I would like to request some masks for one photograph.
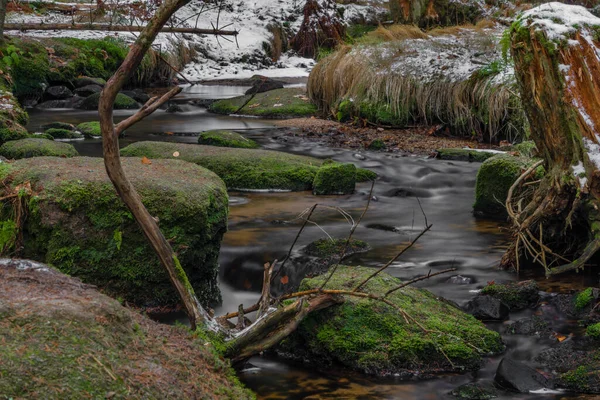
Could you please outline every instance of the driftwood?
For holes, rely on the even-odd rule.
[[[123,25],[101,24],[79,23],[69,24],[71,23],[6,23],[3,30],[17,30],[21,31],[36,30],[85,30],[102,31],[125,32],[143,32],[148,26]],[[235,30],[206,29],[187,27],[172,27],[164,26],[156,33],[175,33],[203,35],[232,36],[236,36],[240,33]]]

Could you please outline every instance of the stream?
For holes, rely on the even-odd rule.
[[[447,283],[452,274],[440,276],[415,284],[462,305],[489,281],[503,282],[518,279],[515,274],[497,270],[495,266],[502,255],[508,241],[501,222],[477,219],[472,214],[477,163],[453,162],[387,153],[334,149],[285,134],[294,130],[274,128],[270,121],[253,118],[218,116],[198,107],[184,105],[184,113],[170,113],[160,110],[127,131],[122,146],[141,140],[153,140],[197,143],[197,132],[213,129],[237,130],[260,143],[263,148],[351,163],[373,170],[379,175],[369,209],[354,237],[369,243],[372,250],[348,258],[347,264],[376,267],[386,263],[426,225],[418,199],[432,228],[418,243],[388,269],[389,273],[405,280],[452,267],[458,268],[456,273],[471,280],[469,284]],[[370,183],[358,184],[354,195],[314,197],[310,192],[278,193],[230,193],[230,210],[229,229],[222,242],[220,283],[224,303],[215,310],[216,314],[237,310],[238,304],[251,305],[259,299],[264,263],[284,258],[299,229],[298,214],[315,203],[343,208],[357,219],[369,198]],[[508,354],[517,360],[528,361],[551,343],[536,338],[504,335],[508,350],[500,356],[486,359],[483,368],[475,374],[446,375],[434,380],[401,382],[393,379],[376,379],[341,370],[322,371],[271,357],[253,357],[250,367],[240,373],[240,379],[262,399],[334,398],[339,399],[429,399],[452,398],[446,394],[457,385],[482,379],[492,379],[500,359]],[[333,208],[319,207],[312,218],[318,225],[309,227],[297,243],[293,254],[297,257],[302,246],[322,237],[346,237],[350,228],[348,221]],[[97,112],[61,109],[57,110],[30,110],[29,130],[39,130],[42,124],[57,121],[76,123],[97,120]],[[247,88],[200,85],[183,91],[181,97],[186,100],[229,97],[243,92]],[[592,279],[582,274],[569,280],[568,288],[558,279],[547,280],[535,276],[543,290],[552,291],[586,287]],[[101,140],[80,140],[71,142],[83,156],[101,156]],[[568,394],[557,392],[501,397],[515,399],[552,399],[569,398]],[[569,321],[558,320],[553,328],[567,334],[574,328]],[[117,120],[127,118],[133,111],[114,111]],[[513,320],[533,314],[530,309],[510,316]],[[503,333],[504,323],[495,323],[487,326]]]

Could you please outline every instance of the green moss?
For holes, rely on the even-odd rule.
[[[350,194],[354,192],[356,180],[356,167],[352,164],[334,164],[322,165],[317,172],[313,184],[313,193],[317,195]]]
[[[350,100],[342,100],[339,105],[338,105],[336,114],[336,118],[339,122],[343,122],[348,121],[352,119],[354,106],[353,107],[353,102]]]
[[[559,380],[565,387],[574,389],[579,392],[587,392],[588,384],[588,372],[586,366],[579,366],[579,367],[560,376]]]
[[[476,184],[474,209],[477,214],[484,215],[491,217],[502,217],[506,216],[505,202],[510,188],[512,185],[521,174],[523,170],[530,166],[534,161],[530,159],[508,155],[496,155],[483,162],[477,174]],[[537,178],[543,176],[543,170],[540,166],[536,174]]]
[[[407,321],[397,309],[376,300],[352,297],[346,297],[345,303],[310,314],[300,325],[296,333],[282,343],[282,351],[305,352],[308,358],[325,366],[332,363],[340,363],[346,367],[368,373],[381,374],[408,374],[470,369],[477,369],[483,355],[503,351],[503,345],[499,334],[489,330],[480,322],[425,290],[407,287],[388,296],[389,300],[430,332],[425,334],[416,323]],[[371,268],[340,266],[326,288],[350,290],[373,272]],[[382,273],[368,283],[363,290],[368,293],[381,295],[402,283],[392,276]],[[323,276],[302,281],[300,290],[317,288],[325,281]],[[444,353],[452,360],[453,365],[448,362]]]
[[[133,99],[125,94],[119,93],[116,97],[113,108],[117,110],[126,109],[135,109],[139,108],[139,104]],[[101,93],[96,93],[87,97],[83,102],[80,107],[85,110],[97,110],[98,108]]]
[[[166,273],[131,214],[116,195],[107,175],[101,158],[74,157],[69,159],[41,157],[14,162],[10,167],[9,178],[10,185],[14,186],[30,180],[38,199],[30,208],[26,228],[25,257],[51,263],[62,271],[81,278],[85,282],[97,285],[109,294],[140,306],[171,306],[181,303]],[[220,302],[220,296],[217,281],[220,241],[226,229],[228,201],[223,182],[212,173],[193,164],[175,160],[155,160],[152,165],[142,164],[139,158],[129,158],[121,160],[125,169],[150,213],[159,219],[159,226],[171,244],[201,302],[206,305]],[[113,233],[117,230],[121,232],[119,238]]]
[[[575,298],[575,306],[576,310],[580,311],[584,309],[590,305],[592,303],[593,299],[593,290],[591,287],[584,290],[578,294]]]
[[[498,154],[497,153],[480,151],[475,150],[471,149],[449,148],[444,148],[436,150],[437,154],[437,158],[444,160],[461,161],[478,162],[482,162]]]
[[[0,128],[0,143],[4,143],[9,141],[14,140],[22,139],[28,137],[28,132],[24,128],[20,127],[16,127],[14,128]]]
[[[357,168],[356,171],[356,182],[363,182],[372,181],[376,179],[378,175],[374,172],[366,169],[361,168]]]
[[[347,238],[335,239],[323,238],[309,244],[304,250],[306,254],[322,258],[326,258],[341,255],[346,245]],[[348,254],[366,251],[370,249],[369,244],[360,240],[352,239],[346,252]]]
[[[451,391],[450,394],[459,399],[470,400],[487,400],[492,399],[498,397],[498,391],[491,385],[480,384],[474,383],[469,383],[460,386]]]
[[[597,340],[600,339],[600,323],[594,323],[596,324],[589,325],[586,329],[586,335],[592,338]]]
[[[526,280],[528,281],[516,282],[512,282],[504,284],[491,283],[484,287],[481,292],[482,294],[494,297],[500,300],[512,310],[524,309],[529,306],[536,304],[539,299],[539,288],[536,282],[532,280]]]
[[[84,137],[80,133],[73,131],[65,129],[56,128],[52,128],[47,130],[43,133],[53,137],[55,139],[75,139]]]
[[[524,141],[514,146],[514,150],[520,153],[521,156],[528,157],[533,157],[537,155],[537,149],[535,143],[532,141]]]
[[[5,143],[0,147],[0,155],[1,155],[9,159],[18,159],[44,156],[63,157],[74,157],[79,155],[73,146],[67,143],[57,142],[40,138],[28,138],[26,139],[16,140]]]
[[[384,141],[380,139],[375,139],[369,144],[368,149],[377,151],[378,150],[384,150],[386,149],[386,145]]]
[[[61,129],[70,130],[72,131],[76,129],[74,125],[69,123],[61,122],[53,122],[46,124],[42,125],[42,129],[44,130],[53,129]]]
[[[76,129],[82,133],[86,138],[94,138],[101,137],[102,135],[100,127],[100,123],[97,121],[93,121],[91,122],[87,122],[77,125]]]
[[[254,141],[246,138],[237,132],[221,130],[212,130],[201,133],[198,139],[199,144],[223,147],[246,148],[257,148],[260,146]]]
[[[239,114],[257,116],[268,118],[280,118],[310,116],[316,114],[318,110],[308,99],[303,89],[293,88],[284,88],[256,94],[250,101],[251,96],[243,96],[217,101],[212,104],[209,109],[210,111],[221,114],[230,114],[239,110]]]

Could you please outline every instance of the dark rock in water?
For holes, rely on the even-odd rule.
[[[49,98],[54,99],[65,99],[73,96],[73,92],[68,88],[65,86],[52,86],[48,88],[47,88],[45,92],[45,93]]]
[[[132,90],[127,90],[121,91],[121,93],[128,96],[132,98],[138,102],[143,104],[147,102],[150,98],[150,96],[142,90],[140,89],[134,89]]]
[[[555,294],[548,299],[548,303],[557,309],[559,313],[563,314],[571,318],[583,319],[587,322],[593,322],[600,321],[600,311],[594,306],[597,304],[600,292],[597,288],[588,288],[580,292],[573,294]]]
[[[530,318],[524,318],[511,323],[506,327],[505,333],[512,334],[535,336],[544,337],[549,337],[552,331],[547,322],[542,318],[538,316],[534,316]]]
[[[73,85],[77,88],[79,88],[90,85],[98,85],[103,87],[106,83],[105,79],[99,78],[85,77],[81,77],[79,78],[78,78],[73,81]]]
[[[531,280],[519,282],[513,282],[502,284],[492,283],[482,289],[481,293],[499,299],[511,309],[509,310],[520,310],[537,304],[540,298],[538,285],[535,281]]]
[[[64,129],[72,131],[76,130],[76,128],[73,124],[61,122],[53,122],[51,123],[45,124],[41,126],[42,130],[55,129]]]
[[[398,189],[393,189],[385,193],[385,196],[392,197],[411,197],[428,198],[434,195],[429,191],[424,189],[412,188],[396,188]]]
[[[193,100],[191,103],[196,106],[206,108],[210,107],[215,101],[218,101],[215,99],[196,99],[198,100]]]
[[[484,295],[479,295],[467,303],[464,309],[468,313],[481,320],[504,320],[508,318],[509,312],[509,308],[499,300],[493,297]]]
[[[93,94],[101,92],[103,88],[99,85],[93,84],[94,85],[89,85],[85,86],[75,89],[75,94],[76,94],[83,97],[87,97],[93,95]]]
[[[22,106],[26,108],[30,108],[34,107],[38,104],[38,100],[34,98],[27,98],[29,99],[25,99],[21,100],[21,102]]]
[[[118,110],[121,109],[135,109],[139,108],[139,104],[133,99],[121,93],[119,93],[116,98],[114,104],[114,109]],[[86,110],[97,110],[99,105],[100,93],[96,93],[84,99],[85,100],[77,107]]]
[[[84,99],[84,98],[76,95],[70,98],[62,100],[52,100],[46,101],[37,105],[36,108],[43,109],[49,109],[58,108],[56,109],[65,108],[79,108]]]
[[[518,361],[507,358],[503,358],[498,367],[494,379],[497,384],[504,389],[521,393],[529,393],[530,391],[539,390],[545,388],[549,388],[553,387],[552,382],[534,369]]]
[[[446,283],[456,284],[463,285],[471,284],[475,282],[473,278],[460,275],[455,275],[446,280]]]
[[[170,104],[165,111],[168,113],[174,113],[183,112],[183,108],[179,105],[177,104]]]
[[[246,95],[256,94],[257,93],[261,93],[277,89],[281,89],[284,87],[284,83],[267,77],[257,75],[252,77],[253,83],[252,87],[245,92]]]
[[[486,400],[498,397],[498,392],[491,382],[479,382],[477,383],[468,383],[460,386],[454,389],[450,393],[451,395],[459,399],[470,400]]]

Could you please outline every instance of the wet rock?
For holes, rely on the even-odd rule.
[[[122,109],[135,109],[139,108],[139,104],[133,99],[121,93],[119,93],[116,98],[114,104],[113,108],[117,110]],[[86,110],[97,110],[99,105],[100,93],[95,93],[84,99],[84,101],[80,104],[79,108]]]
[[[51,128],[52,129],[48,129],[43,133],[50,136],[55,139],[77,139],[84,138],[82,134],[76,131],[72,131],[67,129]]]
[[[534,317],[520,319],[516,321],[509,324],[505,329],[505,333],[510,334],[526,335],[530,336],[547,337],[551,336],[552,330],[546,321],[542,318],[538,316],[532,316]]]
[[[243,115],[249,115],[270,118],[307,117],[317,114],[318,109],[308,98],[304,89],[296,88],[284,88],[256,94],[251,101],[249,95],[240,96],[229,99],[224,99],[216,101],[209,107],[209,111],[220,114],[228,114],[237,113]]]
[[[504,320],[508,318],[509,312],[509,308],[503,303],[500,300],[490,296],[482,295],[478,295],[464,306],[465,311],[480,320]]]
[[[548,302],[557,309],[559,313],[566,315],[571,318],[575,318],[591,322],[600,321],[600,311],[595,307],[598,301],[600,294],[600,290],[596,288],[588,288],[580,292],[573,294],[554,294],[548,298]]]
[[[554,387],[552,382],[534,369],[521,362],[506,357],[501,360],[493,380],[501,387],[506,390],[522,393],[528,393],[531,391]]]
[[[55,129],[64,129],[73,131],[77,129],[76,128],[73,124],[61,122],[53,122],[51,123],[45,124],[41,126],[42,130]]]
[[[498,397],[498,391],[491,382],[479,382],[475,383],[470,383],[462,385],[454,389],[450,393],[451,395],[459,399],[470,400],[486,400]]]
[[[366,160],[366,157],[363,155],[359,153],[355,153],[354,155],[353,153],[353,157],[357,158],[359,160]]]
[[[387,191],[384,196],[393,197],[411,197],[428,198],[434,196],[431,192],[425,189],[413,188],[398,188]]]
[[[90,85],[98,85],[102,87],[106,84],[105,80],[101,78],[85,77],[79,77],[73,81],[73,85],[77,88],[79,88]]]
[[[462,285],[466,285],[474,283],[474,279],[470,277],[459,275],[455,275],[446,280],[446,284],[447,283]]]
[[[64,99],[69,98],[73,96],[73,92],[68,88],[65,86],[52,86],[47,88],[45,92],[46,96],[47,96],[52,99]]]
[[[484,151],[466,148],[465,149],[459,148],[446,148],[436,150],[436,158],[444,160],[460,161],[477,162],[482,162],[492,157],[499,153],[492,151]]]
[[[36,108],[43,109],[50,109],[57,108],[55,109],[67,108],[69,109],[74,108],[78,108],[85,99],[81,97],[76,95],[70,98],[62,100],[52,100],[46,101],[37,105]]]
[[[99,85],[94,84],[92,85],[88,85],[75,89],[75,94],[76,94],[82,97],[87,97],[92,95],[96,93],[100,93],[101,92],[103,88]]]
[[[284,82],[278,81],[264,76],[256,75],[251,78],[253,82],[252,87],[245,92],[246,95],[249,95],[258,93],[262,93],[277,89],[282,89],[284,86]]]
[[[171,104],[166,108],[165,112],[170,113],[177,113],[182,112],[184,111],[182,107],[180,105],[176,104]]]
[[[255,141],[251,140],[236,132],[224,130],[212,130],[210,131],[202,132],[197,139],[199,144],[223,147],[244,148],[256,148],[261,147]]]
[[[150,98],[150,96],[142,90],[140,89],[134,89],[132,90],[127,90],[121,91],[121,93],[130,97],[142,104],[145,104]]]
[[[532,280],[526,280],[528,281],[516,282],[512,282],[504,284],[493,283],[488,285],[482,289],[481,293],[498,299],[508,306],[510,310],[519,310],[536,305],[540,299],[539,288],[536,282]]]
[[[83,134],[86,138],[97,138],[102,136],[102,135],[100,127],[100,123],[97,121],[91,121],[89,122],[85,122],[78,125],[77,126],[77,130]]]

